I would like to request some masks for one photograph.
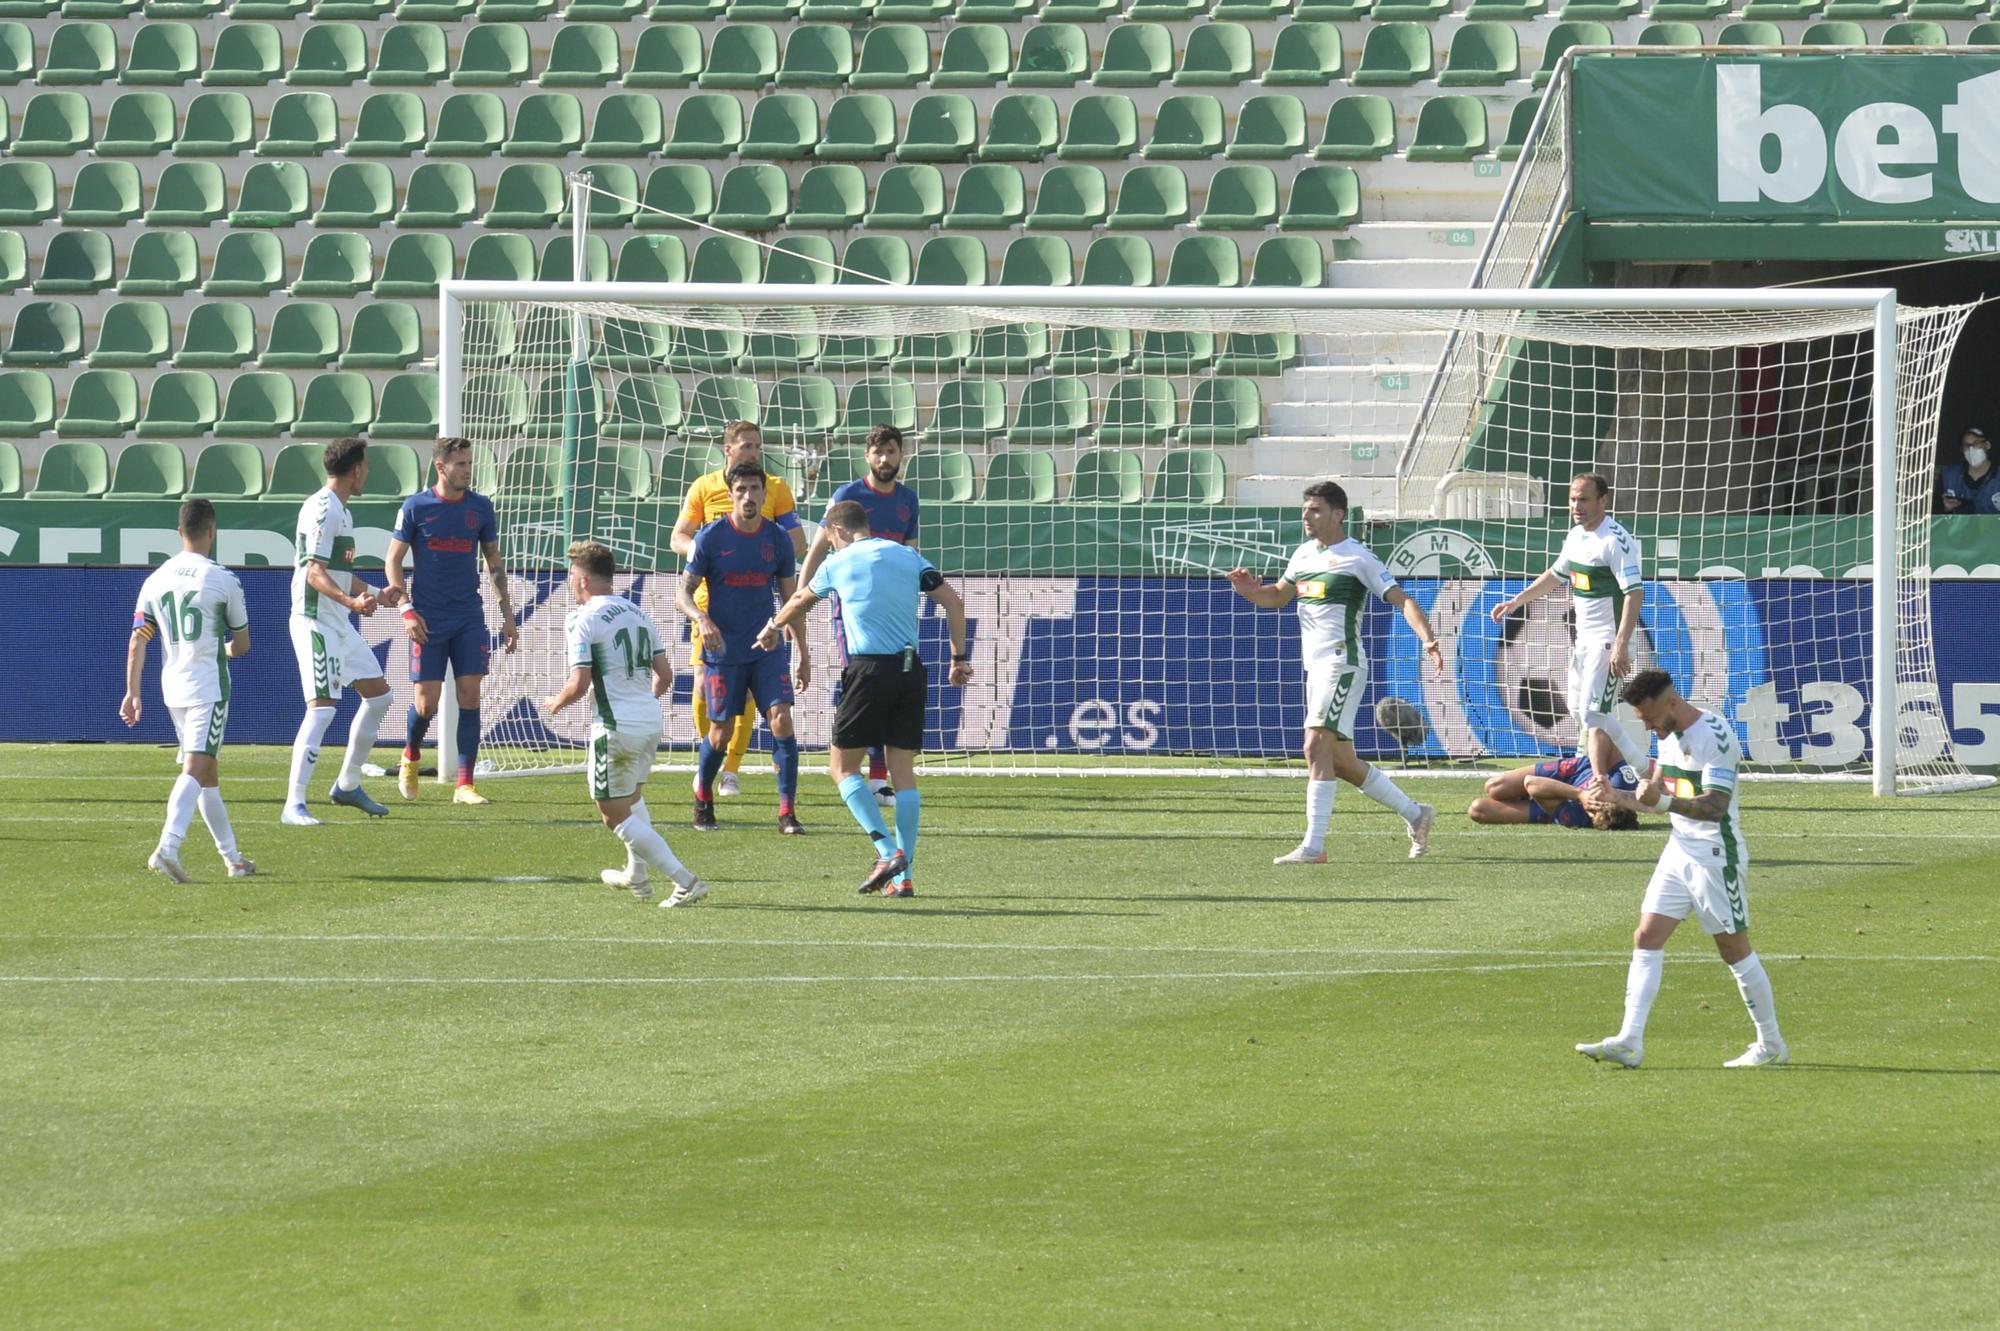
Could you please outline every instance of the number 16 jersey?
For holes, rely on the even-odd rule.
[[[636,733],[659,733],[663,728],[661,706],[652,691],[652,658],[664,650],[659,631],[643,610],[622,596],[599,595],[569,611],[564,622],[570,668],[586,668],[592,672],[592,719],[606,730]]]
[[[147,577],[140,592],[132,624],[135,632],[149,631],[159,637],[162,648],[161,688],[166,706],[183,709],[228,699],[230,679],[225,656],[228,637],[248,626],[244,592],[236,575],[203,555],[185,551],[170,558]]]

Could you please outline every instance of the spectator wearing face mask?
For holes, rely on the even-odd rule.
[[[1937,513],[2000,515],[2000,470],[1993,465],[1992,447],[1984,430],[1971,426],[1961,437],[1962,463],[1942,467],[1940,474]]]

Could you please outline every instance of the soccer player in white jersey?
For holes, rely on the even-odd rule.
[[[1587,732],[1603,729],[1634,769],[1644,770],[1649,751],[1612,712],[1618,682],[1632,672],[1631,640],[1639,624],[1644,595],[1639,541],[1608,513],[1612,493],[1604,475],[1592,472],[1576,476],[1569,487],[1569,508],[1573,523],[1555,563],[1518,594],[1493,607],[1491,617],[1497,624],[1554,590],[1562,581],[1569,583],[1574,607],[1574,640],[1567,668],[1566,707],[1579,726],[1577,754],[1588,754]]]
[[[589,695],[594,709],[589,737],[588,783],[604,824],[625,844],[634,868],[603,871],[600,877],[607,885],[629,887],[641,901],[652,899],[649,868],[669,877],[676,885],[661,907],[687,906],[705,897],[709,888],[686,868],[651,824],[642,793],[660,743],[664,720],[658,699],[670,690],[673,674],[660,632],[643,610],[611,589],[616,570],[613,553],[601,543],[585,541],[570,547],[568,586],[576,603],[565,617],[565,636],[570,673],[562,689],[542,703],[550,718]]]
[[[351,724],[343,765],[329,796],[332,803],[356,808],[373,817],[387,816],[388,810],[359,787],[362,772],[391,699],[382,667],[348,615],[372,616],[379,602],[373,591],[354,574],[355,527],[348,505],[364,488],[368,469],[365,440],[345,437],[328,444],[322,457],[328,483],[302,505],[296,529],[296,568],[292,582],[290,628],[307,708],[293,747],[288,791],[281,822],[295,826],[318,826],[321,822],[306,809],[306,796],[324,738],[344,688],[352,688],[362,703]]]
[[[1372,800],[1398,813],[1407,822],[1411,859],[1425,855],[1436,809],[1411,799],[1384,772],[1358,757],[1353,746],[1354,723],[1368,682],[1368,664],[1359,625],[1367,596],[1374,595],[1399,610],[1422,644],[1440,679],[1445,671],[1442,649],[1422,607],[1406,595],[1371,551],[1344,533],[1347,500],[1343,487],[1329,480],[1305,488],[1301,515],[1307,537],[1276,582],[1266,585],[1251,571],[1239,567],[1226,575],[1233,591],[1258,606],[1277,609],[1297,601],[1307,679],[1304,751],[1308,766],[1306,835],[1297,849],[1273,859],[1275,864],[1318,864],[1327,862],[1325,839],[1335,800],[1336,779],[1347,781]]]
[[[1603,1042],[1576,1045],[1579,1054],[1627,1067],[1637,1067],[1642,1060],[1644,1028],[1661,979],[1664,945],[1682,919],[1694,914],[1733,974],[1756,1031],[1755,1043],[1724,1067],[1741,1068],[1786,1063],[1789,1054],[1778,1025],[1771,983],[1749,940],[1746,888],[1749,854],[1741,833],[1737,786],[1740,744],[1730,724],[1714,712],[1698,709],[1681,697],[1666,671],[1651,669],[1637,673],[1621,694],[1660,741],[1659,763],[1635,792],[1614,790],[1600,775],[1585,792],[1586,808],[1668,813],[1672,831],[1645,893],[1628,973],[1623,1026]]]
[[[244,594],[238,578],[211,558],[216,532],[216,511],[207,499],[190,499],[181,505],[178,523],[184,549],[147,576],[135,607],[128,649],[125,694],[119,712],[126,725],[136,727],[142,716],[141,679],[149,641],[158,636],[162,647],[161,686],[183,756],[183,768],[170,793],[165,826],[146,867],[178,883],[192,881],[180,862],[180,849],[198,807],[231,878],[253,875],[256,866],[240,853],[219,788],[219,754],[226,727],[231,680],[226,658],[244,656],[251,648]]]

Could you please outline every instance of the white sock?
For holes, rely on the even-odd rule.
[[[627,847],[629,854],[644,860],[651,868],[668,877],[682,887],[691,886],[695,877],[674,854],[662,836],[636,811],[613,831]]]
[[[293,745],[287,801],[287,808],[304,804],[307,798],[307,788],[311,781],[320,753],[320,746],[334,715],[335,707],[308,706]]]
[[[171,790],[167,808],[167,816],[162,831],[159,844],[161,848],[177,855],[186,835],[197,807],[201,787],[193,776],[184,772],[177,777]]]
[[[1737,982],[1740,993],[1754,1025],[1759,1043],[1771,1046],[1782,1044],[1775,1008],[1773,991],[1767,973],[1755,951],[1729,967]]]
[[[1311,853],[1323,852],[1326,835],[1334,807],[1337,788],[1337,782],[1309,779],[1307,785],[1307,827],[1304,848]]]
[[[1370,765],[1367,777],[1358,787],[1363,795],[1398,814],[1408,822],[1414,822],[1419,814],[1417,803],[1405,793],[1380,769]]]
[[[1584,716],[1585,729],[1583,738],[1587,746],[1588,729],[1602,729],[1611,740],[1625,762],[1641,775],[1645,772],[1650,755],[1648,746],[1632,733],[1615,714],[1587,710]]]
[[[238,849],[229,817],[218,787],[202,787],[199,793],[199,810],[222,858],[233,864],[239,860]]]
[[[371,755],[381,723],[391,703],[392,695],[387,691],[374,697],[362,699],[360,709],[351,725],[343,763],[336,785],[343,790],[352,790],[360,785],[363,764]]]
[[[1645,1026],[1660,984],[1664,961],[1663,950],[1635,948],[1629,965],[1623,1024],[1615,1038],[1616,1042],[1635,1049],[1642,1047]]]
[[[650,827],[650,817],[643,797],[634,801],[629,817],[638,820],[644,825]],[[635,874],[643,861],[628,843],[625,871],[628,876]]]

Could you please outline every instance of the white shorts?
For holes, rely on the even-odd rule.
[[[1568,661],[1565,700],[1569,713],[1579,725],[1579,743],[1586,715],[1592,712],[1610,713],[1616,703],[1617,681],[1611,674],[1612,643],[1578,643],[1573,646]]]
[[[343,689],[359,681],[384,677],[382,664],[350,623],[335,631],[316,620],[293,615],[288,622],[300,672],[303,694],[308,702],[320,698],[339,700]]]
[[[594,722],[590,730],[587,775],[591,798],[598,801],[628,798],[636,794],[648,779],[661,739],[661,730],[639,731],[610,730]]]
[[[228,699],[218,701],[168,708],[182,755],[194,754],[217,755],[222,745],[227,721]]]
[[[1329,662],[1310,664],[1307,675],[1305,727],[1327,730],[1342,739],[1352,739],[1362,696],[1367,687],[1368,675],[1365,664]]]
[[[1748,858],[1740,846],[1732,856],[1721,841],[1701,846],[1690,846],[1677,839],[1670,839],[1653,873],[1641,908],[1642,912],[1682,920],[1695,913],[1705,932],[1711,935],[1746,932],[1748,925],[1746,886]]]

